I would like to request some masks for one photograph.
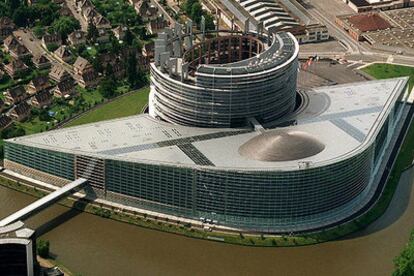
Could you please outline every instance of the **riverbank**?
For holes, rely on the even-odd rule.
[[[52,268],[57,267],[63,272],[65,276],[75,276],[76,274],[72,272],[67,268],[59,262],[55,261],[57,260],[50,259],[46,259],[39,256],[37,256],[37,260],[41,268]]]
[[[102,204],[98,204],[81,199],[70,197],[60,201],[58,204],[70,208],[72,208],[108,219],[110,219],[138,226],[169,233],[182,235],[188,237],[240,245],[250,246],[273,247],[278,246],[285,247],[303,245],[309,245],[317,243],[322,241],[307,235],[301,236],[285,236],[263,235],[245,234],[241,233],[233,234],[221,232],[217,232],[201,229],[190,224],[171,220],[162,220],[156,217],[152,217],[147,215],[120,211],[110,206],[106,206]],[[31,184],[5,178],[4,175],[0,177],[0,185],[38,198],[42,197],[52,191],[45,190],[43,187],[36,187]]]

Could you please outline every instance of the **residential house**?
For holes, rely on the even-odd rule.
[[[58,59],[62,62],[69,63],[72,61],[72,55],[70,51],[69,50],[66,45],[62,45],[56,50],[55,50],[54,54],[57,59]]]
[[[82,44],[85,44],[87,40],[86,37],[86,33],[82,31],[78,30],[75,30],[75,31],[68,35],[68,39],[67,39],[70,45],[75,46]]]
[[[49,80],[49,78],[45,76],[38,76],[31,80],[26,89],[29,94],[32,95],[36,94],[42,91],[47,90],[51,87]]]
[[[0,98],[0,113],[4,111],[2,110],[5,110],[6,106],[4,101],[2,101],[4,100]]]
[[[70,78],[71,78],[70,74],[60,65],[56,64],[51,68],[51,70],[49,74],[50,79],[51,79],[57,82],[61,82]]]
[[[34,107],[39,108],[43,108],[48,107],[52,104],[53,98],[49,91],[45,90],[43,91],[38,93],[31,98],[31,105]]]
[[[8,35],[3,41],[4,49],[8,52],[9,52],[11,48],[15,48],[16,47],[20,44],[16,37],[13,35]]]
[[[94,87],[98,84],[98,75],[94,69],[91,63],[85,59],[81,57],[78,57],[74,65],[74,69],[78,83],[81,87],[85,88]]]
[[[87,71],[81,74],[77,80],[80,87],[85,88],[90,88],[95,87],[98,85],[99,81],[98,75],[95,70],[91,70],[93,71]]]
[[[124,26],[119,26],[113,29],[112,30],[113,33],[115,37],[119,40],[123,40],[127,31],[128,31],[128,28]]]
[[[36,67],[36,68],[41,69],[47,69],[51,67],[51,63],[47,57],[46,59],[46,56],[42,54],[43,55],[36,56],[32,59],[33,63]]]
[[[62,7],[60,8],[59,13],[60,16],[73,17],[72,11],[70,9],[67,5],[66,3],[63,3]]]
[[[82,15],[87,22],[93,21],[93,18],[99,14],[97,10],[96,10],[94,6],[89,6],[81,9],[83,10],[81,10]]]
[[[93,66],[92,65],[89,61],[84,58],[79,56],[76,60],[73,66],[74,70],[76,75],[80,75],[87,70],[93,70]]]
[[[145,71],[149,70],[149,64],[150,66],[149,58],[144,56],[143,56],[141,52],[134,48],[124,48],[121,52],[121,59],[126,60],[127,60],[130,55],[135,55],[137,62],[137,68],[139,68],[141,70]]]
[[[112,66],[117,59],[118,58],[116,54],[112,53],[104,53],[100,55],[99,56],[99,61],[103,68],[106,68],[110,63]]]
[[[77,94],[77,92],[75,88],[75,84],[73,78],[69,77],[71,78],[62,81],[57,84],[55,89],[54,89],[53,93],[55,97],[67,99],[72,97]]]
[[[10,116],[12,119],[20,122],[25,120],[29,117],[31,110],[31,106],[24,101],[16,105],[10,113]]]
[[[105,29],[98,29],[98,36],[96,40],[96,41],[100,43],[104,43],[108,42],[110,37],[109,38],[109,34],[107,30]]]
[[[3,41],[4,47],[6,51],[6,52],[10,53],[11,56],[15,58],[24,58],[31,55],[31,54],[27,48],[23,45],[12,35],[10,35]]]
[[[0,20],[0,40],[4,40],[6,38],[10,35],[12,35],[13,31],[16,30],[16,26],[10,18],[6,17],[1,17]]]
[[[6,104],[11,105],[17,104],[26,99],[28,96],[25,89],[22,85],[20,85],[13,88],[8,89],[5,93],[5,95],[4,99],[6,103]]]
[[[3,130],[10,126],[13,122],[11,118],[8,116],[4,114],[3,113],[0,117],[0,130]]]
[[[151,19],[147,25],[147,27],[148,31],[152,34],[156,34],[162,31],[169,26],[169,23],[161,14],[154,19]]]
[[[29,70],[29,68],[22,60],[13,58],[10,62],[10,63],[4,66],[4,69],[10,77],[15,78],[19,76],[20,74],[25,72]]]
[[[100,14],[98,14],[93,17],[93,22],[95,26],[99,29],[110,29],[112,27],[109,20]]]
[[[45,34],[42,38],[42,45],[47,48],[49,44],[54,44],[58,46],[61,46],[62,44],[62,39],[60,35],[56,33],[52,33],[54,34]]]
[[[100,60],[99,58],[100,63],[106,72],[111,65],[112,71],[113,73],[116,78],[123,78],[125,75],[126,71],[124,62],[116,55],[112,53],[108,53],[100,56]]]
[[[149,43],[143,45],[142,51],[142,55],[150,60],[152,60],[154,57],[154,43],[153,41]]]
[[[150,21],[155,19],[157,18],[159,13],[158,11],[158,7],[157,7],[152,3],[148,0],[140,0],[135,3],[134,8],[137,13],[142,19],[146,21]]]
[[[112,66],[112,70],[115,77],[118,79],[124,78],[126,76],[126,72],[125,65],[123,62],[118,59]]]
[[[83,16],[83,11],[87,9],[88,8],[94,8],[94,6],[90,0],[82,0],[77,2],[77,8],[80,13],[81,11]]]

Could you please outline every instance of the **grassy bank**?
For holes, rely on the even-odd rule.
[[[141,89],[136,92],[120,97],[112,101],[102,105],[90,111],[78,118],[74,120],[69,122],[65,127],[75,126],[90,123],[124,117],[139,114],[148,101],[149,87],[146,87]]]

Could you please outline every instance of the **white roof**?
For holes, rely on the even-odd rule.
[[[366,82],[318,88],[306,93],[303,108],[286,120],[296,120],[297,124],[286,127],[285,130],[296,130],[310,134],[326,146],[320,153],[302,160],[279,162],[271,162],[252,160],[240,155],[238,150],[245,142],[262,133],[251,129],[214,129],[179,126],[155,120],[145,114],[125,118],[52,131],[34,135],[15,138],[8,141],[20,144],[60,151],[111,159],[117,159],[143,163],[162,163],[179,166],[201,166],[207,162],[210,168],[238,170],[290,170],[297,169],[300,162],[306,161],[316,166],[344,159],[368,146],[379,130],[401,91],[407,86],[408,78],[392,79]]]

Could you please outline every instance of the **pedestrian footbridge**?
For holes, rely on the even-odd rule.
[[[39,212],[62,199],[62,198],[74,193],[78,191],[83,188],[87,183],[87,179],[83,178],[80,178],[70,183],[40,199],[36,201],[24,208],[7,217],[0,221],[0,228],[8,225],[14,222],[23,220]]]

